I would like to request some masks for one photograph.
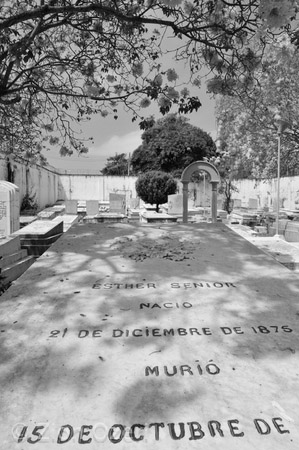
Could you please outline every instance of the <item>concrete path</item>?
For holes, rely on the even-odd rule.
[[[297,449],[299,444],[299,360],[299,277],[220,223],[216,224],[164,224],[160,226],[123,224],[76,224],[68,231],[0,298],[1,403],[0,450],[55,449],[122,449],[181,450],[202,448],[206,450],[280,450]]]

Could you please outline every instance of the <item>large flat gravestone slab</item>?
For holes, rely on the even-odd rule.
[[[164,213],[159,213],[152,211],[146,211],[140,213],[140,218],[141,222],[148,223],[163,223],[176,222],[178,218],[175,216]]]
[[[49,220],[50,221],[44,220],[37,220],[19,230],[14,234],[24,237],[29,237],[45,238],[53,236],[63,232],[63,221],[58,222]]]
[[[71,226],[78,222],[80,216],[76,215],[65,214],[63,215],[58,216],[51,221],[57,223],[63,222],[63,230],[64,232],[68,230]]]
[[[298,390],[299,364],[299,284],[298,277],[221,224],[161,224],[157,226],[136,224],[82,224],[78,223],[62,236],[1,298],[1,362],[0,371],[1,393],[1,450],[60,449],[184,450],[189,449],[222,450],[295,450],[299,444],[299,395]]]

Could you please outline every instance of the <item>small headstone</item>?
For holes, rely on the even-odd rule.
[[[257,209],[258,207],[258,200],[254,198],[249,198],[248,203],[248,208],[251,209]]]
[[[66,214],[70,214],[77,215],[77,207],[78,201],[76,200],[66,200],[65,203],[65,212]]]
[[[86,215],[91,216],[93,216],[99,214],[99,204],[98,200],[87,200],[86,203]]]
[[[20,204],[19,187],[16,185],[12,183],[5,181],[0,182],[3,183],[10,189],[12,196],[12,209],[11,213],[12,227],[12,233],[20,228]]]
[[[110,210],[109,208],[111,214],[112,213],[126,214],[126,196],[121,194],[118,194],[110,193],[109,196]]]
[[[236,208],[241,208],[242,204],[242,203],[241,199],[233,199],[233,207]]]
[[[218,199],[217,202],[217,210],[221,210],[220,209],[222,210],[223,206],[223,200],[222,199]]]
[[[0,235],[4,236],[8,236],[15,231],[19,229],[19,190],[17,186],[12,183],[5,181],[1,181],[0,184]]]
[[[140,199],[138,198],[130,198],[129,201],[129,208],[132,209],[138,209],[140,206]]]
[[[176,194],[172,195],[169,195],[168,198],[168,214],[183,214],[183,194]]]

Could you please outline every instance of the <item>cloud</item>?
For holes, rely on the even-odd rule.
[[[112,156],[116,154],[124,153],[128,154],[133,152],[141,143],[141,137],[142,131],[136,130],[121,136],[116,135],[112,136],[109,140],[102,144],[94,147],[91,147],[89,152],[90,156],[103,156],[107,157]]]
[[[141,137],[142,131],[136,130],[123,135],[114,135],[105,142],[90,147],[87,154],[80,156],[75,155],[63,157],[59,155],[58,150],[52,150],[45,153],[48,162],[51,166],[65,170],[86,170],[99,171],[105,167],[107,158],[116,154],[124,153],[128,154],[133,152],[141,143]]]

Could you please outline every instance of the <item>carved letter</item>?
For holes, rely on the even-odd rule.
[[[270,426],[268,424],[265,420],[261,419],[254,419],[254,423],[257,430],[259,434],[265,435],[270,434],[271,430]],[[261,424],[264,425],[265,428],[261,427]]]
[[[94,427],[91,425],[85,425],[81,426],[79,437],[78,440],[79,445],[80,444],[87,444],[91,443],[92,439],[91,437],[86,440],[83,440],[83,437],[88,435],[90,433],[89,429],[90,430]],[[87,430],[89,431],[84,431]]]
[[[188,372],[191,375],[193,375],[193,373],[190,366],[188,365],[181,365],[180,368],[181,374],[184,375],[184,372]]]
[[[124,332],[122,330],[118,329],[114,329],[113,332],[113,337],[120,337],[122,336]]]
[[[177,440],[182,439],[185,435],[185,428],[184,423],[179,422],[181,423],[179,423],[180,430],[180,434],[178,435],[176,435],[175,430],[175,425],[176,424],[172,423],[167,424],[169,428],[169,432],[171,437],[173,440]]]
[[[153,424],[149,424],[149,428],[154,427],[155,431],[155,440],[159,440],[159,430],[160,428],[164,428],[164,423],[151,423]]]
[[[145,376],[149,376],[151,373],[151,375],[156,374],[154,375],[159,376],[159,370],[158,366],[156,366],[152,368],[148,366],[145,369]]]
[[[67,424],[61,427],[57,441],[57,443],[62,444],[70,441],[74,435],[73,427],[72,426]],[[62,440],[63,434],[66,429],[69,433],[65,440]]]
[[[138,437],[136,437],[135,432],[135,428],[137,428],[144,429],[145,427],[144,425],[138,424],[133,424],[130,429],[129,434],[132,440],[136,442],[144,439],[144,437],[145,436],[141,435]]]
[[[168,366],[164,366],[164,369],[165,375],[169,376],[173,376],[177,374],[177,370],[176,366],[173,366],[173,373],[169,373],[167,367]]]
[[[205,435],[205,434],[202,429],[201,425],[197,422],[187,422],[188,426],[189,424],[190,436],[189,440],[197,440],[202,439]]]
[[[236,433],[236,431],[240,431],[238,429],[234,424],[239,424],[239,421],[235,419],[233,420],[228,420],[228,424],[230,431],[231,435],[234,437],[242,437],[244,436],[244,432]]]
[[[125,428],[123,425],[119,424],[114,424],[109,430],[108,435],[108,439],[113,443],[120,443],[123,438],[125,434]],[[119,428],[120,432],[119,437],[114,437],[114,430],[115,428]]]
[[[224,437],[224,434],[221,428],[221,426],[220,422],[212,420],[208,422],[208,426],[210,433],[212,437],[215,437],[217,431],[220,436],[223,437]],[[215,429],[214,427],[215,425]],[[216,428],[216,432],[215,430]]]
[[[282,426],[283,427],[285,426],[282,424],[278,424],[277,421],[282,421],[282,418],[278,418],[280,417],[276,418],[273,418],[272,421],[276,429],[280,434],[289,433],[291,432],[288,430],[282,430]]]

